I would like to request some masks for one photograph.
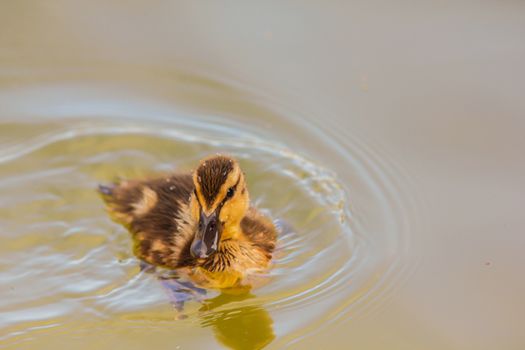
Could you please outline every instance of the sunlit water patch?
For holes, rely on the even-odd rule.
[[[403,254],[408,247],[406,213],[396,185],[382,163],[366,148],[329,134],[316,126],[299,125],[294,119],[281,114],[283,126],[279,133],[258,129],[257,124],[274,123],[275,115],[266,117],[260,108],[244,109],[245,115],[227,116],[220,110],[215,114],[186,111],[147,99],[142,104],[135,94],[124,104],[121,91],[114,100],[107,94],[98,105],[85,98],[85,88],[76,84],[68,88],[61,85],[5,92],[1,97],[9,108],[1,115],[0,149],[0,282],[3,287],[0,302],[0,341],[6,345],[55,344],[60,339],[80,347],[84,345],[80,339],[95,331],[101,348],[132,341],[187,346],[215,341],[230,348],[258,348],[270,344],[288,344],[330,321],[351,317],[380,300],[403,274]],[[283,228],[268,283],[247,295],[231,296],[210,292],[200,300],[185,304],[185,319],[178,319],[158,275],[141,271],[137,260],[131,253],[131,243],[127,232],[109,219],[95,190],[97,184],[119,177],[130,178],[176,171],[190,171],[202,157],[219,152],[237,157],[247,175],[252,200]],[[321,165],[328,162],[309,156],[308,149],[294,147],[294,134],[311,132],[315,128],[310,144],[327,148],[326,157],[339,157],[345,170],[342,174]],[[68,104],[56,104],[57,94],[67,96]],[[35,106],[27,105],[23,96],[35,96]],[[289,139],[278,136],[291,132],[285,125],[295,125]]]

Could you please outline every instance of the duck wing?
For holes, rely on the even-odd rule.
[[[259,212],[255,208],[251,207],[241,222],[241,228],[245,235],[252,244],[257,247],[270,259],[276,243],[277,235],[276,227],[270,219]]]
[[[128,228],[134,240],[134,252],[141,259],[151,264],[172,268],[178,267],[190,258],[189,249],[195,230],[195,225],[189,212],[189,199],[194,187],[191,175],[187,174],[144,180],[128,180],[107,186],[99,185],[99,192],[106,203],[108,211],[114,220]]]

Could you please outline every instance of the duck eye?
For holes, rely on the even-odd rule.
[[[233,197],[234,193],[234,189],[232,186],[230,189],[229,187],[227,194],[227,198],[229,198]]]

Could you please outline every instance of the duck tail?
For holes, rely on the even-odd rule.
[[[109,196],[107,197],[111,197],[113,196],[115,187],[116,187],[115,184],[106,185],[102,184],[99,184],[97,189],[99,193],[100,194],[104,197]]]
[[[106,208],[111,218],[115,221],[126,226],[130,224],[132,220],[132,216],[130,214],[130,209],[122,202],[121,195],[122,189],[120,189],[118,183],[114,183],[110,184],[99,184],[97,190],[106,205]]]

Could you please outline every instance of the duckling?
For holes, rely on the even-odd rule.
[[[264,271],[269,267],[275,246],[277,234],[276,228],[272,221],[250,205],[249,195],[244,174],[236,160],[227,156],[217,155],[202,160],[196,170],[191,174],[175,174],[166,177],[142,180],[127,180],[107,186],[100,185],[99,189],[112,219],[128,228],[134,243],[134,254],[140,259],[152,265],[175,269],[198,285],[207,288],[219,289],[238,288],[250,288],[253,273]]]

